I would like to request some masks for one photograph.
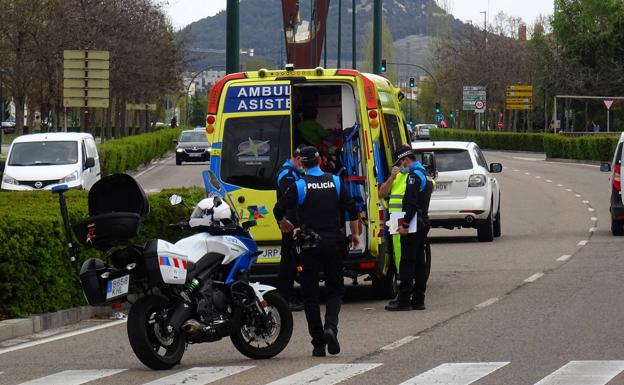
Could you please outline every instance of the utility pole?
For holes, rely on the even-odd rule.
[[[381,69],[382,49],[381,45],[382,27],[382,0],[374,0],[374,18],[373,27],[374,41],[373,64],[373,74],[381,74]]]
[[[337,68],[341,68],[341,28],[342,4],[342,0],[338,0],[338,30],[337,51]]]
[[[240,20],[239,11],[239,0],[227,0],[226,31],[226,73],[228,74],[238,72],[240,71],[239,65],[240,57],[239,59],[240,51],[240,37],[239,24]]]
[[[356,69],[357,67],[357,46],[356,41],[357,43],[356,31],[357,33],[356,24],[356,0],[352,0],[352,69]]]

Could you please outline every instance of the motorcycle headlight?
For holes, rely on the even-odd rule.
[[[73,182],[78,180],[78,171],[74,171],[74,172],[68,175],[59,181],[59,183],[66,183]]]
[[[4,173],[2,181],[7,184],[14,185],[19,185],[19,182],[15,179]]]

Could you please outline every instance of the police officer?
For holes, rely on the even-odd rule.
[[[399,147],[396,153],[396,157],[401,167],[409,170],[406,183],[406,188],[402,203],[402,209],[405,213],[404,220],[398,231],[401,237],[400,286],[397,300],[391,302],[385,307],[387,311],[425,310],[425,295],[427,279],[425,253],[424,249],[430,227],[428,212],[431,195],[433,191],[433,182],[420,162],[416,161],[416,156],[408,145],[407,147]],[[416,216],[417,230],[414,234],[408,232],[409,224]]]
[[[354,202],[349,196],[339,177],[322,172],[320,168],[320,155],[315,147],[305,147],[300,151],[301,159],[306,174],[299,180],[283,195],[274,208],[274,215],[279,222],[282,231],[291,231],[294,227],[287,216],[288,208],[296,208],[299,226],[317,233],[321,238],[315,247],[301,249],[302,270],[300,275],[304,301],[304,308],[313,347],[313,356],[326,356],[326,350],[331,354],[339,354],[340,346],[337,338],[338,328],[338,321],[344,287],[342,267],[346,246],[343,231],[343,213],[347,211],[350,224],[353,248],[358,246],[359,240],[357,230],[357,210]],[[321,318],[319,302],[319,275],[324,272],[327,297],[324,327]],[[296,232],[295,237],[302,236]]]
[[[297,257],[295,253],[295,248],[292,231],[288,232],[282,232],[281,255],[279,270],[278,275],[277,288],[279,292],[289,304],[291,311],[299,311],[303,310],[303,305],[294,296],[293,290],[297,271]],[[300,179],[302,168],[300,157],[300,150],[306,145],[301,145],[294,151],[293,156],[282,165],[277,175],[276,184],[277,200],[279,201],[284,194],[290,187],[294,183]],[[293,207],[285,215],[296,224],[296,211]]]

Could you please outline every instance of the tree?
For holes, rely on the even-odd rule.
[[[366,30],[363,40],[363,45],[360,51],[362,59],[362,72],[374,72],[373,69],[373,23],[367,23]],[[384,58],[390,63],[394,62],[394,42],[391,31],[384,18],[382,21],[382,57]],[[398,82],[398,73],[396,66],[388,65],[387,73],[384,75],[394,83]]]

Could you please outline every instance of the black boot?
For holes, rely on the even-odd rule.
[[[330,354],[334,355],[339,353],[340,351],[340,347],[335,331],[330,328],[325,328],[324,333],[324,338],[325,342],[327,345],[327,349]]]
[[[385,310],[390,311],[407,311],[412,310],[412,306],[408,303],[407,304],[399,302],[398,300],[393,300],[395,301],[390,301],[390,303],[389,304],[385,306]]]
[[[312,356],[317,357],[325,357],[326,355],[326,348],[323,344],[323,346],[315,346],[313,349]]]

